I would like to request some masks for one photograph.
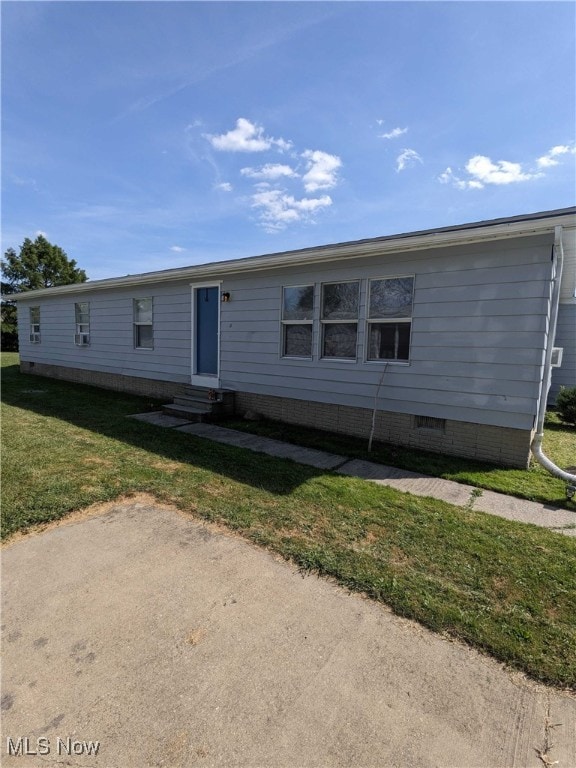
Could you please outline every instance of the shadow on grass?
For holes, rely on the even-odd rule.
[[[160,402],[115,391],[33,375],[20,373],[18,365],[8,365],[3,368],[3,400],[8,404],[62,420],[174,461],[178,461],[218,473],[231,479],[274,494],[289,494],[309,479],[332,473],[281,458],[217,443],[188,434],[126,418],[131,415],[159,409]],[[303,446],[355,458],[409,470],[421,476],[435,476],[540,502],[552,509],[556,507],[574,509],[574,505],[566,500],[562,481],[556,481],[557,490],[550,494],[551,479],[546,478],[547,492],[541,493],[531,486],[526,488],[526,470],[508,469],[468,459],[412,451],[399,446],[377,443],[370,455],[366,449],[366,441],[352,437],[266,421],[249,423],[234,418],[222,425]],[[494,476],[497,480],[484,485],[481,478]],[[546,428],[566,430],[552,421]]]
[[[67,422],[72,425],[153,453],[165,459],[184,463],[225,476],[235,481],[275,494],[288,494],[311,478],[323,475],[328,471],[298,464],[294,462],[214,442],[168,428],[163,428],[127,417],[134,414],[158,410],[161,402],[110,390],[33,375],[21,374],[17,365],[2,367],[2,401],[8,405]]]

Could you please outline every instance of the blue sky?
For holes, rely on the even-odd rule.
[[[41,232],[67,252],[94,279],[392,234],[574,205],[575,184],[575,5],[570,2],[195,2],[4,2],[2,6],[2,252]]]

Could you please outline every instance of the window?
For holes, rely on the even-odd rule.
[[[82,302],[80,303],[75,303],[75,324],[76,328],[75,335],[75,344],[78,346],[87,346],[90,342],[90,306],[89,302]]]
[[[296,286],[284,287],[283,292],[282,315],[282,357],[312,358],[312,353],[314,285],[306,286]]]
[[[398,278],[377,279],[369,280],[368,332],[368,350],[367,359],[371,361],[380,360],[394,360],[405,361],[409,360],[414,280],[414,277],[400,277]]]
[[[358,315],[359,305],[359,281],[324,284],[322,288],[322,309],[321,313],[322,333],[322,358],[356,359]]]
[[[41,339],[40,328],[40,306],[30,307],[29,311],[30,321],[30,343],[40,343]]]
[[[140,348],[153,349],[153,305],[152,298],[133,299],[134,331],[134,344],[135,348]]]

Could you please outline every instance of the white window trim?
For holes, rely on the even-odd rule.
[[[84,347],[90,345],[90,302],[75,302],[74,306],[75,318],[75,331],[74,342],[76,346]],[[81,305],[86,305],[87,307],[88,323],[78,323],[78,312],[77,308]]]
[[[30,343],[35,344],[41,343],[41,310],[40,306],[36,306],[32,307],[29,307],[29,314],[30,328],[29,339]],[[37,309],[38,317],[38,322],[33,322],[32,312]]]
[[[364,358],[364,362],[369,365],[380,365],[385,364],[407,366],[411,364],[410,354],[412,347],[412,333],[413,319],[414,297],[416,278],[415,274],[405,274],[401,275],[389,275],[378,277],[371,277],[367,279],[366,308]],[[397,279],[412,278],[413,282],[412,301],[412,313],[409,318],[369,318],[370,306],[371,282]],[[393,323],[401,323],[410,324],[409,353],[408,359],[393,359],[389,358],[373,359],[369,358],[370,342],[370,325],[375,324],[390,324]]]
[[[353,278],[334,281],[322,282],[320,285],[320,310],[319,360],[331,362],[335,361],[347,363],[357,363],[359,359],[358,349],[359,343],[360,319],[360,314],[362,295],[362,286],[363,280],[360,278]],[[323,319],[323,301],[324,287],[328,285],[336,285],[344,283],[357,283],[358,287],[358,307],[356,319]],[[324,356],[324,329],[326,325],[350,325],[352,324],[356,325],[356,336],[355,353],[354,357],[346,357]]]
[[[144,296],[140,297],[135,297],[132,299],[133,319],[133,346],[135,350],[153,351],[154,347],[154,303],[153,296]],[[140,301],[149,299],[151,303],[152,320],[149,322],[141,322],[136,320],[136,302]],[[152,346],[137,346],[137,333],[136,328],[141,326],[150,326],[152,330]]]
[[[283,285],[281,289],[280,332],[280,352],[279,357],[282,359],[311,361],[314,357],[314,313],[316,301],[316,287],[314,282],[310,283],[306,283],[290,285]],[[312,317],[308,320],[284,320],[283,316],[284,310],[284,292],[286,288],[312,288],[313,296]],[[309,325],[311,328],[311,337],[310,356],[289,355],[285,354],[285,327],[291,325]]]

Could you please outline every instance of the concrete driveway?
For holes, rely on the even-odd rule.
[[[2,766],[31,767],[57,765],[141,768],[148,766],[345,767],[378,766],[461,768],[541,767],[557,760],[559,768],[576,766],[575,699],[532,683],[458,643],[449,642],[389,613],[384,607],[313,576],[302,577],[293,567],[239,538],[142,497],[126,503],[117,503],[9,544],[2,552],[3,592]]]

